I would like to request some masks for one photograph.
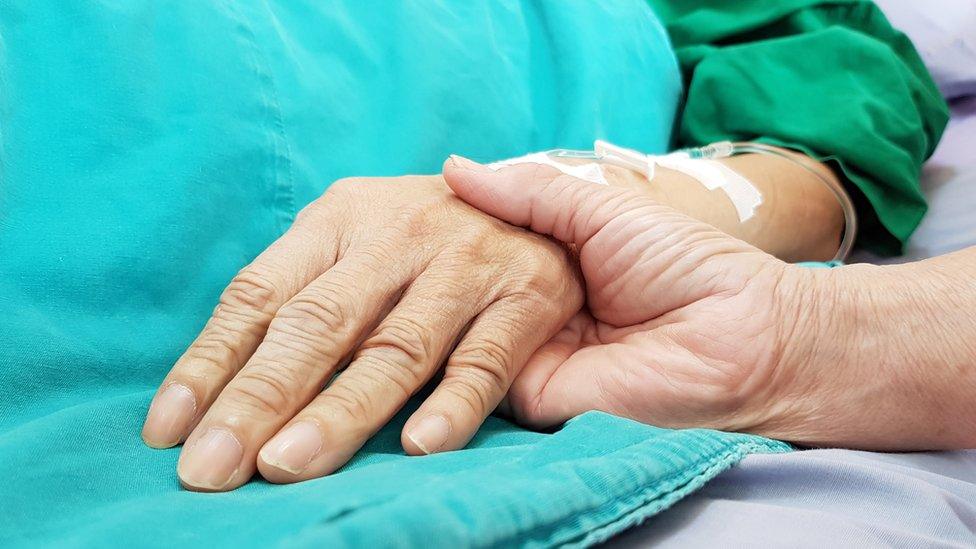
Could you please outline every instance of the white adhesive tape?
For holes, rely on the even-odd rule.
[[[655,172],[655,165],[680,172],[698,181],[709,190],[721,189],[727,196],[736,210],[740,222],[744,222],[753,217],[757,209],[762,203],[762,196],[759,190],[747,179],[718,161],[709,159],[691,158],[687,153],[679,152],[659,156],[647,155],[598,141],[595,145],[595,151],[603,156],[602,161],[625,166],[635,169],[632,165],[644,164],[642,159],[646,159],[646,172],[652,183]],[[533,163],[551,166],[568,175],[590,182],[607,185],[607,181],[599,163],[593,162],[577,165],[564,164],[555,160],[546,152],[538,152],[519,157],[488,164],[489,168],[497,171],[503,167],[524,163]]]
[[[693,159],[682,153],[674,153],[667,155],[649,157],[649,161],[663,167],[683,173],[698,181],[709,190],[720,189],[727,195],[736,210],[740,222],[746,221],[754,216],[756,210],[762,203],[762,194],[750,181],[718,161],[707,159]]]
[[[496,162],[486,165],[491,169],[496,171],[506,166],[524,163],[533,163],[547,165],[553,167],[566,174],[577,178],[599,184],[607,185],[608,183],[599,164],[594,162],[578,165],[570,165],[554,161],[549,155],[543,152],[538,152],[519,157]]]

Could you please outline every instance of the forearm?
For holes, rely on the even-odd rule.
[[[656,200],[692,217],[710,224],[726,233],[750,243],[786,261],[829,260],[836,254],[844,226],[843,212],[835,196],[818,178],[802,167],[788,160],[771,155],[749,154],[720,160],[725,164],[752,182],[762,194],[763,202],[752,218],[740,223],[732,202],[722,190],[709,191],[699,182],[679,172],[659,168],[650,184],[636,173],[610,166],[606,168],[611,183],[642,188]],[[797,153],[797,158],[826,177],[836,177],[827,167]]]
[[[976,321],[972,315],[976,308],[976,247],[952,254],[913,264],[886,267],[857,265],[830,270],[810,270],[804,274],[809,292],[802,296],[810,306],[799,309],[810,321],[798,324],[804,333],[793,334],[794,347],[783,358],[795,363],[795,379],[787,384],[794,388],[782,398],[793,405],[780,407],[784,417],[790,417],[796,431],[779,433],[784,438],[805,444],[900,450],[976,447]]]

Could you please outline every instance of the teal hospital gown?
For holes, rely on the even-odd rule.
[[[584,545],[597,542],[661,510],[750,452],[787,452],[788,445],[752,436],[701,430],[665,430],[598,413],[583,414],[551,433],[537,433],[491,417],[466,450],[418,458],[405,456],[398,442],[404,413],[378,434],[345,468],[326,478],[279,487],[257,479],[230,494],[199,494],[181,490],[174,472],[179,449],[153,450],[143,446],[138,433],[150,400],[161,378],[203,325],[226,282],[288,227],[297,211],[341,176],[434,173],[449,152],[487,161],[554,147],[586,148],[596,137],[649,152],[662,152],[680,141],[717,133],[700,124],[673,127],[682,114],[708,108],[691,74],[709,75],[704,62],[713,50],[672,50],[668,37],[689,13],[664,10],[660,21],[649,4],[635,0],[590,2],[430,1],[410,3],[348,0],[329,3],[242,1],[0,0],[0,546],[73,545],[339,546]],[[878,175],[843,156],[837,161],[855,169],[852,185],[877,182]],[[824,153],[823,144],[784,134],[765,137]],[[913,87],[905,87],[906,104],[923,113]],[[924,158],[926,143],[906,143],[912,154]]]

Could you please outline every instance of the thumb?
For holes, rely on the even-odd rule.
[[[448,185],[462,200],[492,216],[518,226],[526,227],[537,233],[549,235],[567,244],[574,244],[581,248],[610,222],[623,214],[648,216],[665,208],[650,199],[631,190],[588,182],[565,174],[550,166],[532,163],[517,164],[496,171],[467,159],[452,155],[444,164],[443,175]]]
[[[448,185],[460,198],[481,211],[508,222],[577,246],[590,309],[597,319],[618,326],[642,322],[682,307],[717,291],[740,288],[764,261],[756,258],[767,257],[754,248],[719,231],[713,227],[685,216],[635,189],[602,185],[577,179],[548,166],[530,163],[519,164],[496,171],[461,157],[453,156],[444,165],[443,175]]]

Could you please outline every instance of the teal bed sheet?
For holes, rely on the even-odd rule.
[[[290,486],[272,486],[259,479],[230,494],[198,494],[180,490],[174,471],[179,449],[152,450],[140,443],[139,428],[156,385],[205,321],[226,281],[286,229],[298,210],[341,176],[434,173],[449,152],[487,161],[553,147],[585,147],[598,137],[651,152],[666,150],[681,95],[679,72],[662,28],[642,0],[558,2],[474,1],[362,2],[0,0],[0,545],[163,546],[330,546],[583,545],[596,542],[666,507],[748,453],[786,451],[784,444],[749,436],[705,431],[668,431],[597,413],[585,414],[552,433],[534,433],[492,417],[467,450],[420,458],[405,457],[397,441],[402,417],[378,434],[348,466],[330,477]]]

